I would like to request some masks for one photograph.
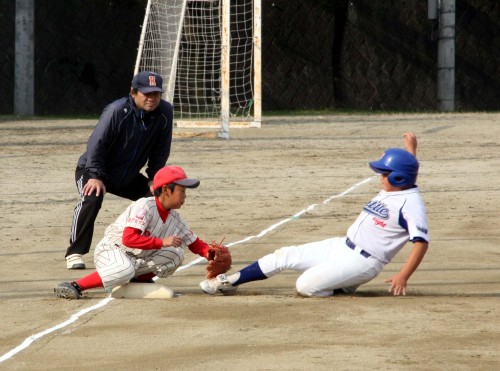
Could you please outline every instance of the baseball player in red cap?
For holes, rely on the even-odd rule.
[[[135,75],[132,81],[129,96],[117,100],[106,106],[88,141],[85,152],[79,158],[75,172],[75,180],[80,198],[74,210],[69,245],[65,255],[67,269],[86,269],[82,256],[89,252],[93,236],[94,224],[106,193],[108,192],[134,201],[142,197],[150,196],[153,178],[157,171],[165,165],[170,154],[173,122],[173,111],[170,103],[161,99],[163,80],[161,76],[151,71],[142,71]],[[147,163],[146,176],[140,171]]]
[[[139,199],[131,204],[105,231],[104,237],[97,245],[94,252],[94,260],[96,271],[76,281],[59,283],[54,289],[56,296],[69,299],[79,299],[82,295],[82,291],[94,288],[112,289],[113,287],[131,282],[153,282],[154,277],[166,277],[173,274],[183,261],[185,247],[189,248],[192,252],[208,259],[210,246],[199,238],[189,228],[187,224],[176,210],[181,208],[185,201],[187,188],[196,188],[201,184],[199,180],[187,177],[183,169],[177,166],[165,166],[157,172],[153,179],[154,196]]]

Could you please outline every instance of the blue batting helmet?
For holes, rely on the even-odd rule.
[[[415,156],[405,150],[397,148],[391,148],[386,150],[382,157],[376,161],[368,162],[373,171],[383,174],[389,174],[388,179],[390,184],[396,187],[412,186],[415,184],[419,167],[419,163]]]

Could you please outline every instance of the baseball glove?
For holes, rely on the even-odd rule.
[[[207,255],[208,264],[206,268],[207,272],[207,278],[209,279],[214,278],[218,275],[227,272],[231,268],[232,260],[231,255],[227,247],[222,244],[223,239],[219,244],[214,241],[210,244],[210,248]]]

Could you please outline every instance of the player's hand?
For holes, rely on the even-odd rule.
[[[385,280],[386,283],[390,283],[391,284],[389,290],[389,292],[391,292],[396,296],[402,295],[406,295],[407,291],[407,280],[399,274]]]
[[[170,246],[177,247],[181,246],[183,241],[182,238],[179,237],[175,235],[174,236],[170,236],[163,239],[162,242],[162,247],[168,247]]]
[[[104,196],[106,192],[106,188],[104,184],[101,180],[97,179],[89,179],[83,188],[83,194],[84,196],[88,196],[95,192],[96,192],[96,196],[98,196],[102,193]]]
[[[412,132],[408,132],[403,134],[404,141],[404,145],[407,151],[416,156],[417,146],[417,141],[416,134]]]

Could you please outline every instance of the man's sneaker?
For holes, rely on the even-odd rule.
[[[232,286],[225,274],[221,274],[216,277],[212,279],[208,279],[203,281],[199,284],[200,288],[207,294],[214,295],[218,292],[224,295],[233,295],[236,293],[238,286]]]
[[[82,255],[80,254],[73,254],[66,257],[67,265],[67,269],[77,270],[86,268],[85,264],[82,259]]]
[[[54,287],[54,291],[57,297],[68,299],[78,299],[82,296],[80,287],[79,286],[76,282],[63,282]]]

